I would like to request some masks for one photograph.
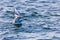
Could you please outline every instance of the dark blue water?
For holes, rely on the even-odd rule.
[[[0,0],[0,40],[60,40],[60,0]],[[19,13],[20,18],[21,16],[22,23],[21,21],[22,25],[19,27],[17,27],[13,24],[12,23],[14,19],[14,9],[16,9]]]

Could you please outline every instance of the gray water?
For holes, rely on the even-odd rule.
[[[0,40],[60,40],[60,0],[0,0]],[[22,20],[22,26],[18,28],[14,25],[12,23],[14,19],[14,8],[18,11],[20,15],[19,16],[23,18],[21,18]]]

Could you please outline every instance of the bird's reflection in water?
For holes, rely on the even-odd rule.
[[[21,29],[22,24],[14,24],[15,28],[15,30],[19,30],[20,27]]]
[[[22,24],[14,24],[16,28],[18,28],[22,26]]]

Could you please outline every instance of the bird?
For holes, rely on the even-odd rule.
[[[13,24],[17,27],[21,27],[22,25],[22,20],[20,16],[19,15],[18,11],[15,9],[14,12],[14,17]]]

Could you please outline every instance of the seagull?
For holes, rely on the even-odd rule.
[[[22,20],[20,16],[19,15],[18,11],[15,9],[14,12],[14,17],[13,24],[18,27],[19,27],[23,24],[22,23],[21,24]]]

